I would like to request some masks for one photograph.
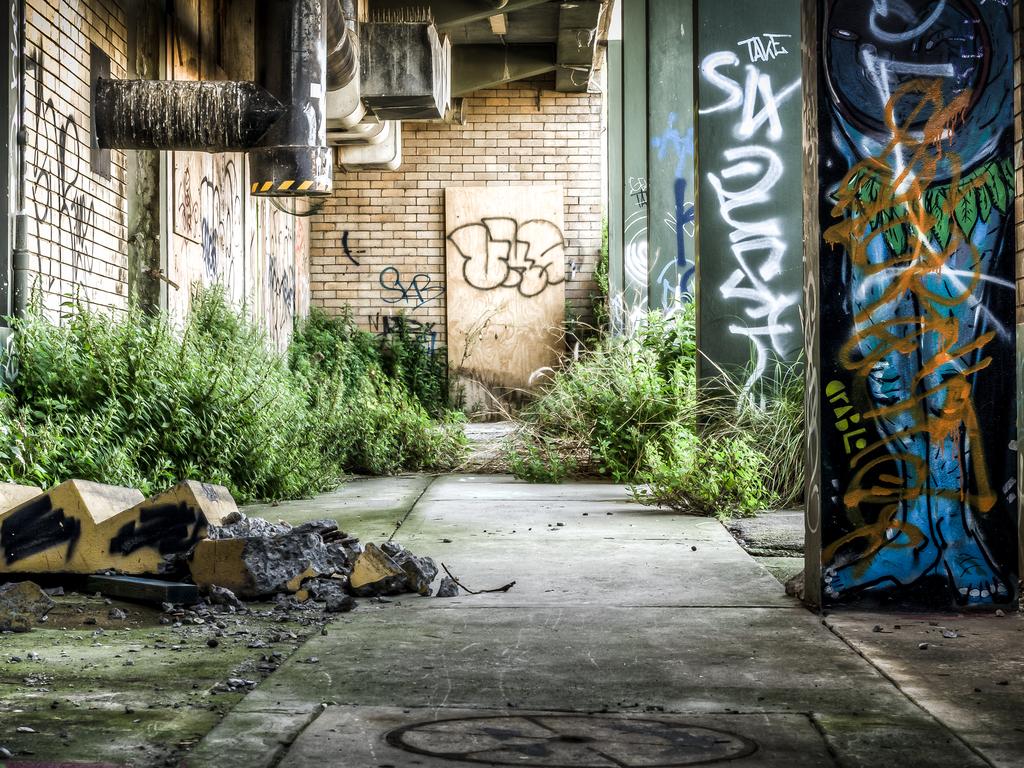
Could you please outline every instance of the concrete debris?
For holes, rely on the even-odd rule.
[[[437,590],[436,597],[441,598],[449,598],[459,596],[460,592],[458,585],[453,578],[446,576],[443,577]]]
[[[210,585],[208,597],[210,602],[215,605],[229,606],[239,610],[245,610],[245,604],[229,589],[216,585]]]
[[[408,577],[405,570],[390,556],[382,549],[373,544],[367,544],[355,562],[349,577],[351,592],[357,596],[374,597],[399,594],[408,590]]]
[[[28,581],[0,584],[0,632],[28,632],[33,624],[42,619],[55,605],[54,601],[35,583]]]
[[[317,533],[297,533],[289,531],[265,537],[251,536],[236,538],[206,539],[196,545],[189,558],[189,567],[193,581],[203,590],[215,585],[228,588],[242,599],[254,599],[284,592],[293,593],[300,590],[304,580],[334,574],[347,575],[350,567],[347,550],[338,544],[327,544]]]
[[[381,546],[381,550],[393,559],[406,573],[408,590],[428,597],[431,592],[431,585],[438,573],[437,565],[431,557],[417,557],[396,542],[389,541]]]

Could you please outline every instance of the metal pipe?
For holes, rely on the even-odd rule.
[[[256,148],[249,151],[248,158],[252,194],[269,196],[329,194],[332,188],[332,152],[326,141],[326,15],[320,0],[265,0],[257,4],[256,31],[258,44],[257,57],[257,79],[260,85],[288,106],[288,110],[270,129]]]
[[[100,146],[118,149],[185,150],[216,152],[244,150],[256,146],[270,128],[288,110],[279,100],[255,83],[224,81],[199,81],[114,80],[101,78],[96,85],[94,109],[97,140]]]
[[[25,51],[23,46],[25,23],[25,2],[18,2],[18,24],[16,44],[18,52],[18,76],[17,157],[19,169],[19,175],[14,222],[14,241],[11,257],[12,297],[11,295],[12,313],[16,318],[24,318],[27,313],[30,299],[30,255],[28,249],[28,219],[26,195],[27,175],[27,131],[25,126],[26,104],[26,72]]]
[[[335,91],[345,87],[357,76],[359,57],[354,4],[351,0],[327,0],[327,87],[329,91]]]

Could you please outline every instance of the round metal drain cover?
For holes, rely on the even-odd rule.
[[[620,717],[564,715],[497,716],[433,721],[405,726],[387,734],[388,743],[403,750],[444,760],[499,765],[540,766],[547,768],[666,768],[707,764],[750,755],[758,748],[754,742],[735,734],[695,725]]]

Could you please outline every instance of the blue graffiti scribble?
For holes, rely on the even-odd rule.
[[[672,152],[676,157],[674,191],[676,252],[676,264],[680,271],[679,282],[680,291],[687,294],[695,271],[693,264],[687,262],[685,244],[685,226],[695,222],[695,207],[686,203],[687,182],[684,176],[687,169],[687,161],[694,156],[694,133],[691,125],[683,135],[676,126],[678,115],[673,111],[668,117],[666,130],[662,135],[652,137],[651,144],[658,152],[658,159],[663,160]]]

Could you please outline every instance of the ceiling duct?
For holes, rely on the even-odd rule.
[[[103,148],[247,152],[253,194],[264,196],[304,196],[329,194],[332,188],[332,152],[326,142],[327,45],[329,13],[337,24],[339,13],[344,33],[336,25],[331,56],[339,89],[357,77],[357,42],[353,29],[349,27],[344,3],[334,12],[319,0],[265,0],[256,4],[257,82],[211,82],[151,81],[99,79],[94,93],[97,143]]]
[[[371,21],[360,25],[360,88],[362,101],[381,120],[434,120],[443,118],[451,104],[451,43],[447,36],[441,38],[430,20],[402,20],[398,21]]]

